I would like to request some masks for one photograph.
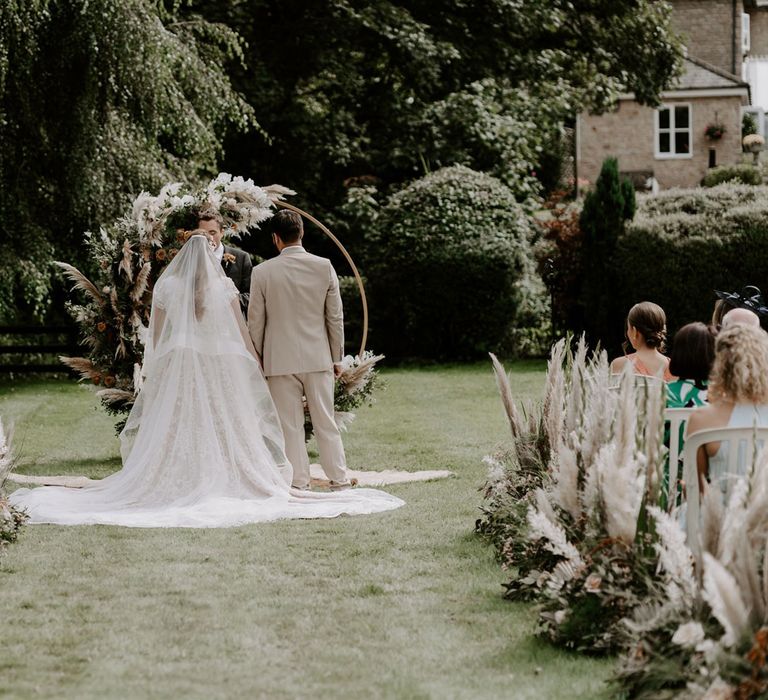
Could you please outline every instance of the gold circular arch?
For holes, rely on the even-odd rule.
[[[362,278],[352,258],[346,249],[336,236],[323,224],[313,216],[297,207],[287,202],[280,200],[276,200],[276,205],[293,211],[312,222],[332,240],[344,256],[351,268],[358,286],[360,294],[363,312],[363,330],[359,354],[361,357],[366,349],[368,330],[368,305]]]

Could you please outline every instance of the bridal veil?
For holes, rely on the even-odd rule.
[[[141,527],[221,527],[286,518],[309,518],[368,513],[398,508],[404,501],[375,489],[357,489],[334,493],[299,492],[290,488],[292,468],[285,456],[279,420],[241,315],[236,287],[223,273],[204,235],[193,235],[159,278],[155,286],[143,368],[144,382],[120,438],[123,469],[99,482],[81,489],[50,487],[18,490],[11,495],[13,504],[27,509],[32,522],[71,524],[99,523]]]

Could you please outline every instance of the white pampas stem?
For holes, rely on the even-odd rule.
[[[110,404],[120,402],[134,403],[133,402],[135,398],[134,393],[118,389],[103,389],[96,392],[96,395],[104,401]]]
[[[711,487],[706,489],[701,502],[701,541],[703,549],[716,556],[719,552],[720,542],[720,535],[722,528],[724,515],[724,511],[719,488]]]
[[[79,289],[84,292],[89,296],[98,304],[102,307],[106,302],[104,296],[92,282],[82,273],[75,267],[67,263],[56,261],[54,264],[63,269],[66,275],[74,284],[73,289]]]
[[[557,517],[546,492],[542,488],[537,488],[534,493],[536,506],[540,512],[552,522],[557,523]]]
[[[543,408],[544,423],[550,450],[554,451],[559,441],[563,426],[565,391],[565,374],[563,365],[566,352],[566,339],[561,339],[552,348],[551,355],[548,363]]]
[[[80,374],[80,377],[84,379],[92,379],[100,374],[90,359],[79,357],[71,357],[59,356],[59,360],[64,364]]]
[[[349,426],[355,419],[357,414],[347,411],[336,411],[334,414],[334,420],[339,430],[347,431]]]
[[[704,586],[703,597],[710,606],[715,617],[725,631],[721,642],[728,647],[733,646],[740,638],[746,628],[748,621],[748,612],[738,590],[736,582],[733,577],[720,562],[708,553],[704,551]]]
[[[660,539],[654,546],[659,555],[659,566],[668,574],[675,586],[667,588],[672,604],[680,604],[680,595],[686,595],[691,603],[697,592],[697,583],[694,573],[692,552],[686,545],[686,535],[676,520],[671,517],[661,509],[655,506],[651,506],[647,510],[656,522],[656,531]]]
[[[745,536],[746,520],[746,504],[748,485],[745,478],[738,478],[731,491],[730,498],[725,509],[718,550],[718,558],[724,566],[728,566],[736,550],[736,545],[739,538]],[[711,488],[719,490],[717,485],[713,484]]]
[[[552,482],[551,491],[554,501],[577,521],[582,511],[579,502],[578,479],[579,473],[577,452],[561,440],[550,462],[550,471],[552,475]]]
[[[599,472],[600,497],[603,504],[603,520],[605,528],[610,537],[621,539],[628,545],[632,544],[635,538],[638,515],[642,500],[645,482],[643,455],[630,453],[628,457],[621,461],[620,449],[615,442],[610,442],[601,449],[595,461],[595,467]]]
[[[521,433],[522,424],[519,413],[515,405],[509,380],[504,368],[493,353],[489,353],[492,363],[497,385],[512,434],[513,437],[518,437]]]
[[[118,270],[124,273],[126,279],[130,284],[133,280],[132,251],[130,241],[125,238],[122,249],[123,255],[118,266]]]
[[[138,302],[144,294],[147,288],[152,263],[146,262],[141,268],[136,278],[136,281],[130,293],[130,296],[133,301]]]
[[[291,196],[297,193],[293,190],[278,184],[273,184],[263,188],[269,198],[272,202],[283,200],[287,196]]]
[[[563,557],[571,563],[580,566],[582,562],[579,552],[568,540],[564,529],[560,525],[553,522],[542,513],[530,506],[527,517],[529,528],[528,538],[533,541],[544,540],[544,546],[554,554]]]
[[[14,461],[12,453],[10,431],[6,431],[1,417],[0,419],[0,487],[1,489],[12,469],[13,469]]]

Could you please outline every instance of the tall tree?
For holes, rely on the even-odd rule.
[[[5,0],[0,5],[0,210],[5,218],[0,233],[0,318],[43,314],[51,287],[51,260],[56,256],[72,261],[81,261],[83,233],[124,214],[130,195],[174,180],[193,181],[215,170],[224,135],[233,127],[244,127],[253,121],[253,109],[234,92],[223,65],[242,58],[240,39],[230,28],[197,17],[179,0]]]
[[[315,206],[333,206],[343,195],[342,183],[349,178],[372,175],[386,182],[400,182],[441,166],[459,163],[495,174],[523,198],[531,191],[531,176],[548,133],[582,109],[605,110],[620,92],[633,91],[641,101],[653,104],[680,66],[680,47],[669,26],[670,5],[656,0],[484,0],[468,3],[464,0],[333,0],[321,3],[298,0],[193,0],[195,6],[208,17],[228,24],[247,40],[246,70],[235,69],[235,84],[258,109],[268,140],[253,134],[235,135],[229,142],[226,161],[230,169],[252,174],[260,181],[278,180],[299,189]]]

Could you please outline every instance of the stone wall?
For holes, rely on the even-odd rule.
[[[743,0],[736,0],[736,18],[735,65],[734,67],[733,16],[733,0],[672,0],[673,10],[672,22],[675,30],[682,34],[690,55],[703,60],[727,72],[741,76],[742,53],[741,48],[741,15],[744,10]]]
[[[750,36],[751,44],[749,54],[755,56],[768,56],[768,9],[764,8],[749,10],[751,27]]]
[[[692,124],[692,158],[659,159],[655,158],[654,127],[654,110],[629,100],[621,100],[616,111],[600,115],[583,114],[579,116],[577,142],[577,176],[594,184],[605,157],[617,156],[620,171],[651,171],[661,188],[697,186],[708,170],[709,148],[715,148],[717,166],[741,162],[741,97],[701,98],[685,100],[667,100],[664,104],[690,103]],[[723,124],[727,130],[724,137],[716,142],[709,141],[704,135],[705,127],[716,121]]]

